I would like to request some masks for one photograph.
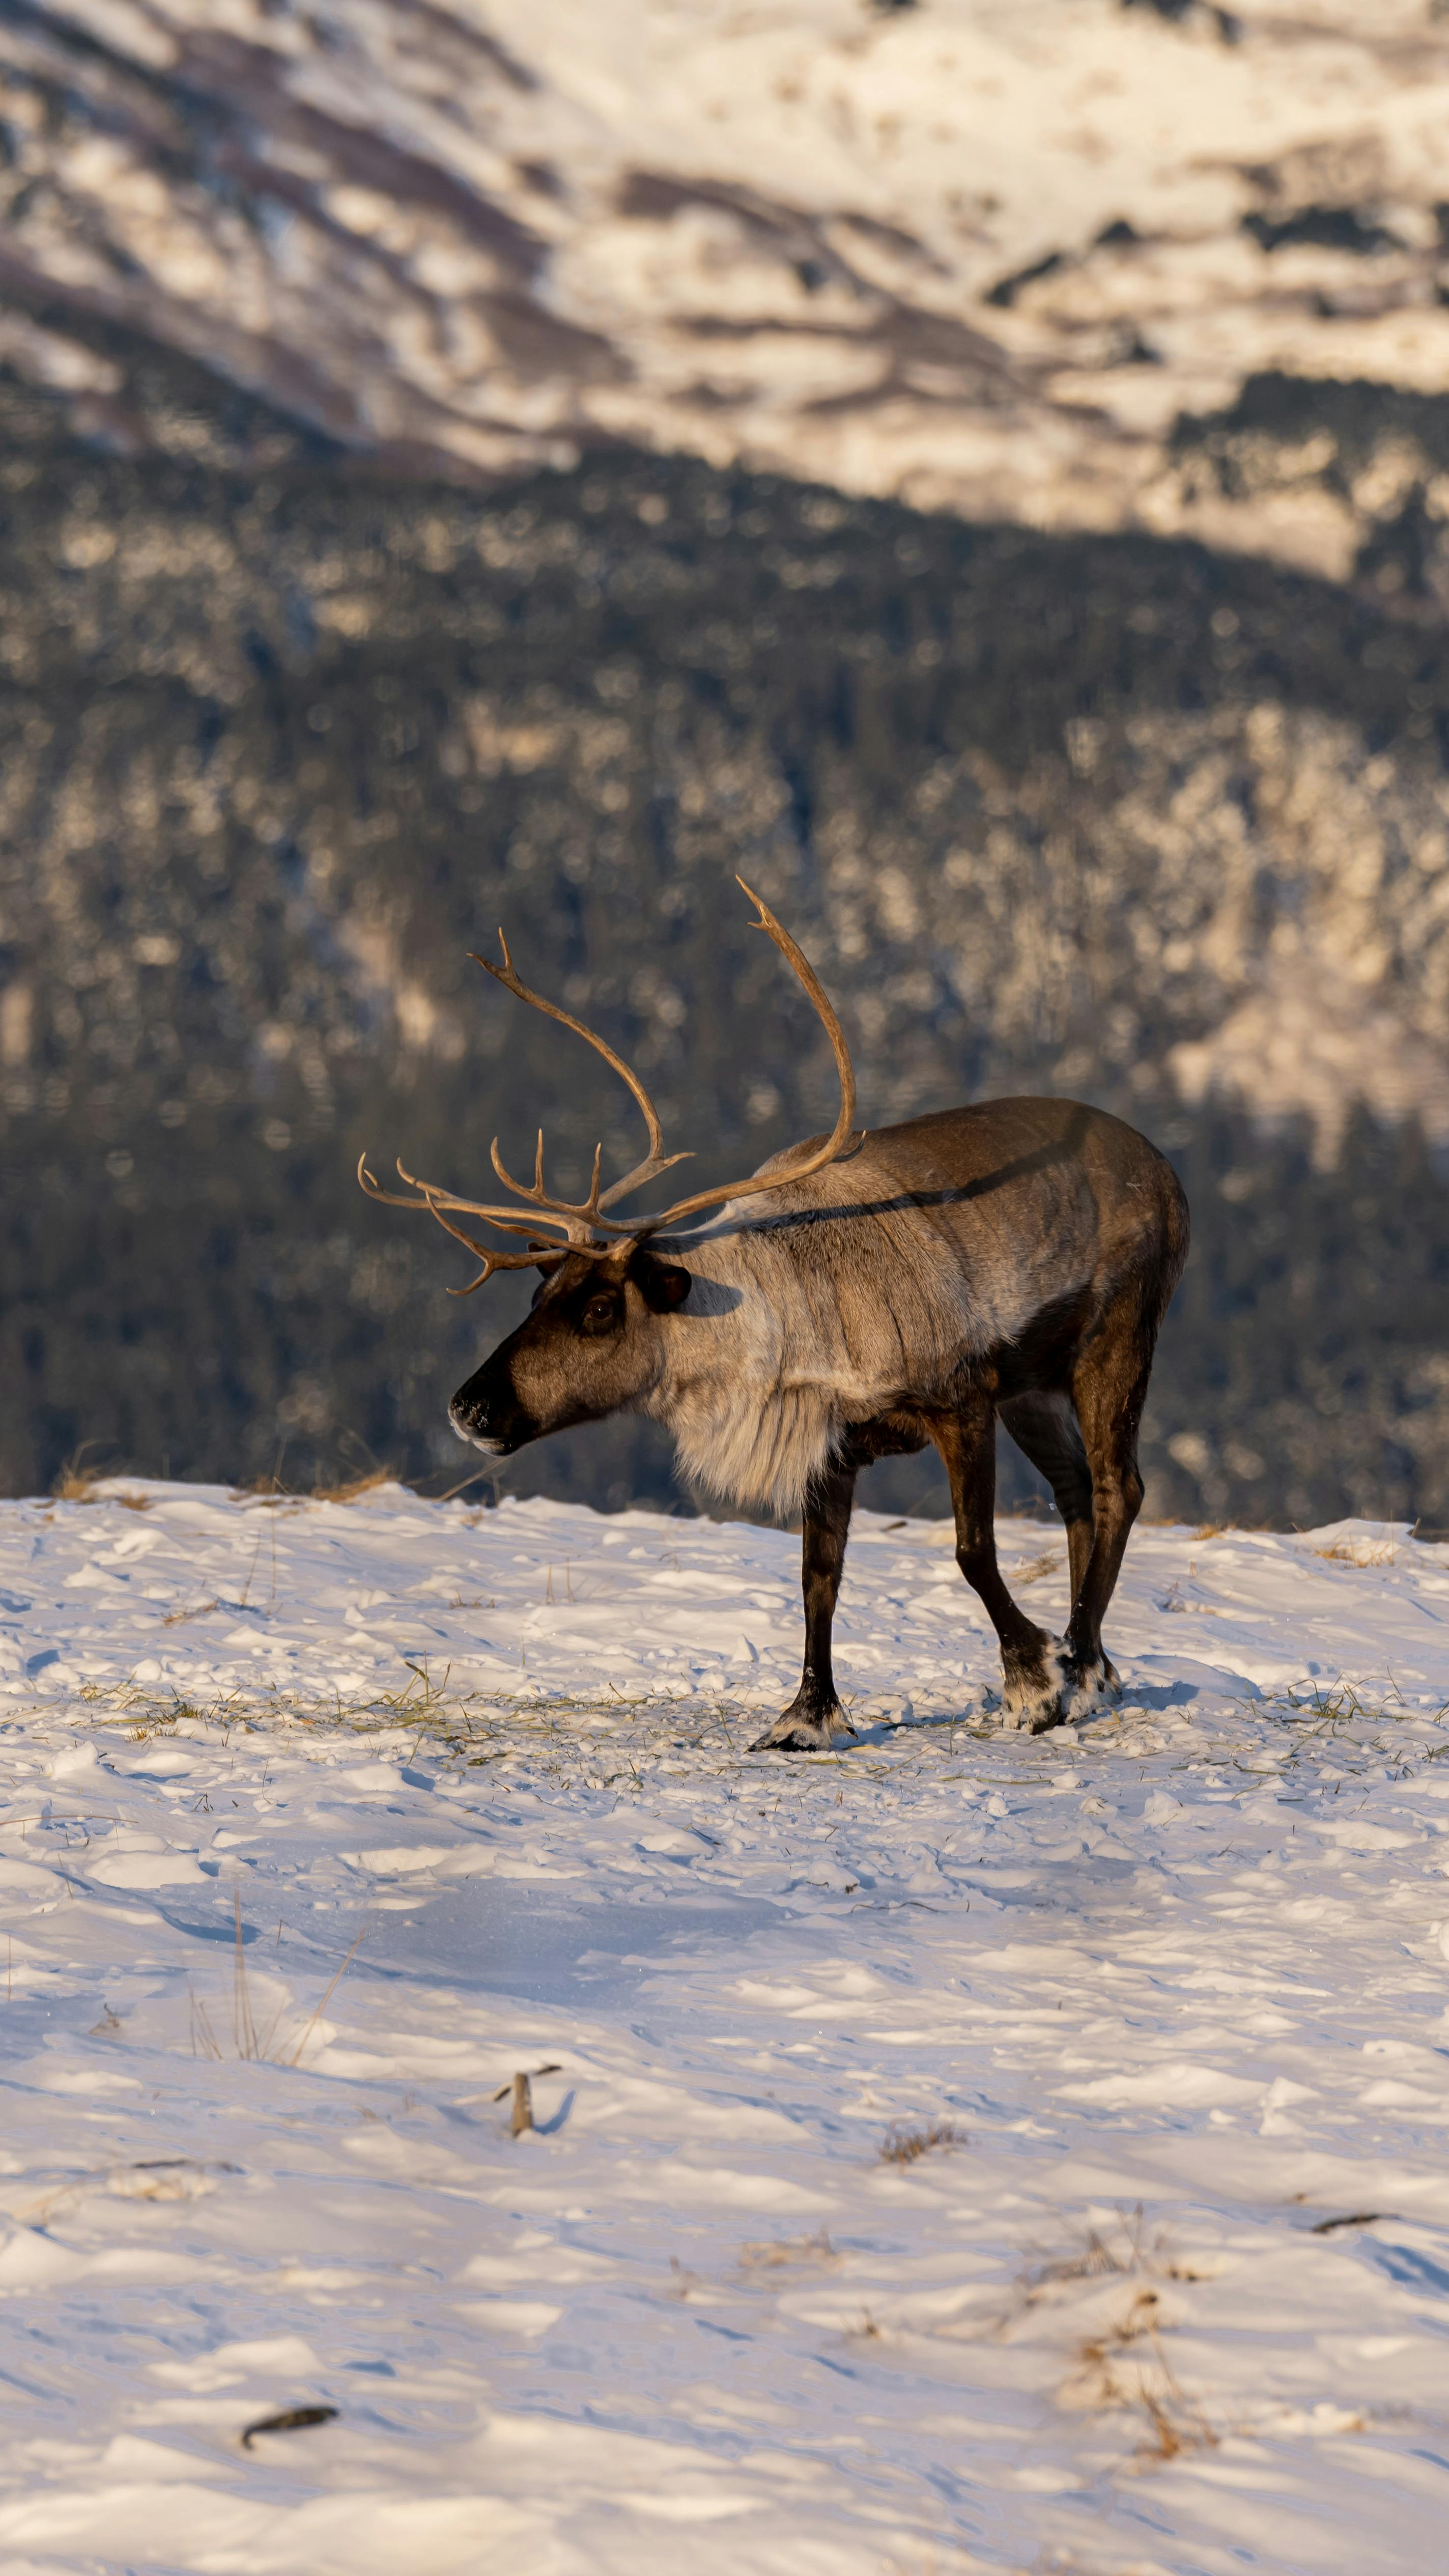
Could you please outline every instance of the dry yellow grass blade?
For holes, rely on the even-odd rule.
[[[390,1467],[379,1466],[364,1474],[331,1486],[319,1486],[312,1489],[311,1499],[321,1502],[336,1504],[348,1504],[381,1487],[400,1481],[396,1471]]]

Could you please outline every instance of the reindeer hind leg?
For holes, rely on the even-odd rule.
[[[1127,1541],[1143,1502],[1143,1485],[1138,1464],[1138,1436],[1152,1362],[1155,1332],[1130,1308],[1113,1317],[1079,1360],[1074,1376],[1074,1392],[1092,1474],[1094,1540],[1075,1598],[1068,1634],[1073,1670],[1085,1692],[1121,1687],[1102,1644],[1102,1622],[1117,1582]]]
[[[1075,1605],[1089,1559],[1093,1534],[1091,1470],[1075,1409],[1066,1391],[1034,1391],[1000,1402],[999,1416],[1014,1443],[1048,1483],[1067,1532],[1071,1597]]]
[[[1016,1604],[1001,1574],[995,1551],[993,1516],[995,1484],[995,1410],[989,1398],[972,1399],[933,1426],[933,1436],[950,1478],[957,1536],[956,1559],[962,1575],[979,1595],[998,1635],[1004,1676],[1003,1723],[1007,1729],[1040,1732],[1058,1723],[1066,1712],[1072,1688],[1066,1643],[1037,1627]]]

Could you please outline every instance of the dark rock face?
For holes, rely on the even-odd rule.
[[[1438,623],[1270,567],[1140,538],[1043,538],[629,453],[492,493],[339,467],[311,431],[150,351],[145,395],[165,452],[76,440],[43,395],[0,383],[0,790],[4,803],[0,1032],[5,1101],[1,1465],[9,1489],[35,1489],[84,1440],[150,1470],[212,1476],[333,1473],[351,1441],[442,1484],[470,1464],[442,1427],[445,1397],[527,1294],[502,1281],[462,1309],[441,1294],[467,1271],[436,1228],[364,1205],[352,1179],[358,1153],[476,1186],[495,1129],[516,1168],[541,1117],[561,1182],[580,1179],[594,1138],[634,1160],[628,1105],[569,1041],[495,992],[467,958],[504,922],[521,971],[624,1047],[710,1178],[829,1118],[829,1061],[732,882],[738,868],[795,927],[843,1008],[872,1124],[985,1090],[1075,1091],[1122,1110],[1175,1152],[1194,1201],[1198,1250],[1164,1343],[1146,1449],[1153,1511],[1307,1522],[1352,1509],[1449,1521],[1449,1371],[1442,1357],[1449,1193],[1433,1152],[1449,1131],[1439,1080],[1449,1020],[1449,816],[1443,796],[1446,656]],[[533,1453],[508,1480],[614,1502],[671,1489],[655,1435],[629,1423]],[[1269,1042],[1293,1013],[1352,1026],[1338,1057],[1316,1024],[1286,1063]],[[878,1492],[899,1505],[929,1491],[912,1464]],[[1213,1097],[1238,1077],[1271,1123]]]

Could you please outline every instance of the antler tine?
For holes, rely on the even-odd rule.
[[[497,1176],[516,1197],[530,1206],[552,1214],[555,1220],[587,1226],[601,1225],[611,1234],[622,1236],[633,1232],[631,1225],[603,1217],[601,1211],[624,1185],[618,1185],[601,1199],[599,1191],[602,1144],[596,1144],[589,1197],[583,1202],[568,1202],[549,1195],[543,1187],[543,1136],[539,1133],[534,1183],[526,1186],[511,1175],[503,1163],[497,1136],[491,1141],[490,1158]],[[662,1165],[649,1164],[649,1175],[675,1157]]]
[[[383,1190],[367,1166],[365,1154],[359,1160],[357,1175],[365,1194],[383,1204],[413,1209],[422,1208],[436,1215],[443,1209],[479,1216],[504,1231],[527,1235],[539,1224],[554,1226],[571,1239],[582,1230],[580,1219],[563,1211],[542,1210],[529,1224],[520,1223],[520,1209],[510,1205],[492,1205],[469,1201],[442,1187],[414,1177],[398,1160],[398,1173],[417,1195],[407,1196]]]
[[[535,1266],[539,1255],[555,1248],[535,1242],[522,1254],[496,1252],[454,1223],[434,1204],[431,1211],[445,1230],[482,1260],[483,1266],[477,1277],[462,1287],[449,1289],[447,1293],[456,1297],[470,1296],[497,1271],[527,1269]],[[510,1226],[506,1230],[525,1235],[529,1229],[521,1226]],[[609,1247],[596,1247],[601,1252]],[[575,1247],[586,1251],[591,1247]]]
[[[835,1058],[841,1097],[835,1125],[828,1139],[810,1155],[782,1170],[715,1187],[684,1199],[658,1215],[637,1220],[634,1232],[649,1235],[727,1200],[768,1192],[812,1175],[838,1158],[851,1137],[856,1097],[854,1073],[845,1038],[832,1005],[804,955],[760,896],[739,877],[737,881],[758,910],[757,927],[764,929],[790,965],[811,1000],[829,1038]]]
[[[663,1133],[655,1106],[634,1071],[600,1036],[581,1021],[525,985],[515,973],[504,934],[500,928],[499,937],[504,959],[501,966],[473,951],[469,957],[518,998],[571,1030],[592,1047],[626,1084],[641,1111],[648,1131],[651,1161],[663,1154]]]
[[[597,1202],[599,1210],[607,1210],[625,1196],[687,1159],[695,1159],[692,1150],[686,1150],[660,1157],[651,1156],[609,1187]]]
[[[398,1161],[399,1176],[410,1183],[418,1195],[408,1196],[384,1191],[366,1164],[365,1154],[359,1159],[357,1178],[366,1195],[385,1205],[427,1210],[445,1230],[482,1260],[484,1266],[476,1279],[449,1295],[470,1295],[496,1271],[535,1267],[539,1254],[567,1249],[597,1259],[612,1249],[612,1244],[593,1244],[578,1239],[581,1229],[576,1223],[551,1213],[522,1222],[516,1209],[493,1208],[460,1199],[425,1182],[416,1182]],[[451,1221],[447,1210],[476,1214],[503,1231],[529,1240],[540,1222],[563,1228],[568,1242],[556,1246],[533,1238],[524,1254],[495,1251]]]
[[[397,1167],[399,1173],[416,1190],[423,1190],[423,1195],[406,1196],[383,1189],[368,1166],[364,1150],[357,1167],[357,1180],[364,1193],[381,1204],[411,1208],[424,1207],[432,1210],[435,1199],[442,1198],[452,1204],[452,1194],[443,1192],[427,1193],[426,1185],[414,1183],[399,1161]],[[481,1208],[475,1208],[472,1212],[482,1214],[486,1212]]]
[[[649,1155],[600,1196],[597,1166],[589,1200],[580,1204],[550,1199],[543,1187],[542,1139],[540,1135],[532,1190],[517,1182],[502,1164],[495,1138],[491,1155],[494,1170],[509,1190],[539,1206],[553,1208],[556,1212],[586,1215],[595,1220],[619,1200],[690,1156],[684,1153],[666,1155],[661,1124],[655,1106],[631,1067],[593,1029],[525,985],[514,970],[506,938],[500,927],[501,966],[473,951],[468,955],[515,996],[583,1038],[624,1081],[644,1116],[649,1140]],[[633,1230],[618,1223],[611,1230],[623,1235]]]

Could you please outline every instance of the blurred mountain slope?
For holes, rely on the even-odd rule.
[[[1449,368],[1449,257],[1442,139],[1449,122],[1449,24],[1423,0],[1249,0],[1229,9],[1063,0],[935,0],[884,12],[856,0],[802,0],[765,12],[717,0],[349,0],[4,0],[0,10],[0,355],[65,393],[82,428],[125,446],[156,434],[130,369],[90,336],[105,321],[199,361],[321,436],[399,469],[489,478],[623,442],[1037,526],[1189,532],[1343,578],[1376,532],[1413,509],[1436,536],[1448,514],[1445,465],[1398,421],[1344,474],[1332,421],[1182,442],[1181,422],[1231,423],[1246,380],[1266,375],[1439,394]]]

